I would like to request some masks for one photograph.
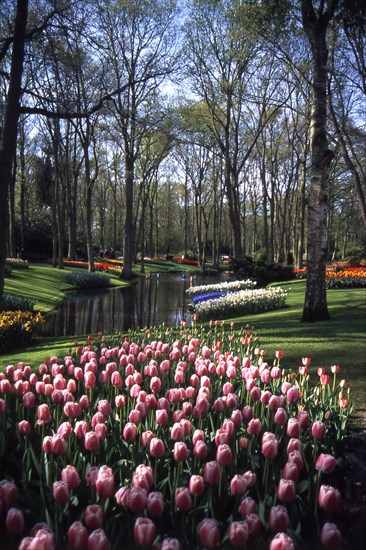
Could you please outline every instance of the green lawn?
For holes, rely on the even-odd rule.
[[[282,361],[283,367],[297,370],[303,356],[312,357],[311,370],[314,376],[318,367],[325,367],[329,371],[332,364],[340,365],[340,378],[345,378],[351,390],[351,398],[354,403],[354,416],[357,427],[366,427],[366,290],[360,289],[328,290],[327,297],[331,320],[323,323],[305,324],[300,322],[304,299],[305,281],[292,281],[288,283],[281,283],[282,287],[288,290],[287,308],[281,310],[231,319],[238,324],[252,323],[259,338],[261,348],[265,349],[267,361],[272,362],[276,349],[282,349],[285,355]],[[6,292],[35,297],[37,301],[35,308],[46,312],[57,306],[68,286],[64,281],[66,271],[40,265],[31,265],[29,270],[13,270],[11,277],[6,279]],[[73,338],[44,338],[36,340],[34,346],[11,352],[0,357],[0,371],[8,364],[21,360],[33,366],[42,363],[46,357],[53,355],[61,356],[68,354],[73,342]],[[112,285],[127,284],[112,275],[111,280]]]

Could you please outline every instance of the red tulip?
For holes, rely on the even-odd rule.
[[[224,465],[228,465],[232,463],[233,457],[231,449],[228,444],[222,444],[218,446],[216,454],[216,460],[219,464]]]

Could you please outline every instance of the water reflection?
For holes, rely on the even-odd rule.
[[[140,328],[146,326],[155,326],[164,323],[170,326],[178,326],[182,320],[191,321],[191,315],[187,308],[187,303],[185,291],[190,285],[190,278],[181,274],[152,274],[145,278],[141,278],[138,283],[126,288],[103,291],[84,292],[83,294],[70,294],[58,310],[47,315],[46,325],[42,329],[42,335],[53,336],[73,336],[101,332],[117,332]],[[201,284],[201,280],[197,277],[194,284]],[[218,279],[211,279],[203,282],[214,282]]]

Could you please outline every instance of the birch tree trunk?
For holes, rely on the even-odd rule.
[[[328,174],[333,155],[328,146],[326,131],[327,114],[326,109],[327,74],[327,63],[328,53],[326,39],[327,28],[336,8],[338,0],[328,0],[326,10],[323,3],[315,10],[313,0],[302,0],[301,5],[303,27],[310,44],[312,56],[312,102],[310,143],[311,155],[311,180],[308,209],[307,273],[305,300],[302,318],[302,322],[315,322],[329,319],[326,292],[326,262],[328,246],[327,239]]]

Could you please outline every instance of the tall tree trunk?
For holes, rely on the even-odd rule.
[[[21,91],[21,86],[24,58],[25,37],[28,13],[28,0],[17,0],[14,35],[8,93],[6,103],[3,131],[1,136],[0,149],[0,194],[1,198],[0,203],[0,311],[2,310],[5,272],[6,247],[8,224],[8,196],[12,173],[12,163],[16,149]]]
[[[133,275],[132,270],[135,252],[135,231],[133,217],[133,196],[134,174],[134,160],[132,154],[126,153],[126,159],[125,196],[125,214],[124,229],[123,248],[124,246],[123,255],[123,267],[121,276],[125,279],[131,279]]]
[[[302,322],[315,322],[329,319],[326,294],[327,223],[328,183],[328,172],[334,154],[329,150],[326,132],[327,114],[326,109],[327,73],[327,63],[328,53],[326,39],[326,33],[329,22],[333,15],[337,4],[337,0],[329,0],[327,10],[321,13],[315,11],[311,0],[302,0],[302,16],[303,26],[311,47],[312,55],[312,103],[310,143],[311,153],[311,182],[309,198],[308,215],[307,272],[305,301],[302,317]]]

